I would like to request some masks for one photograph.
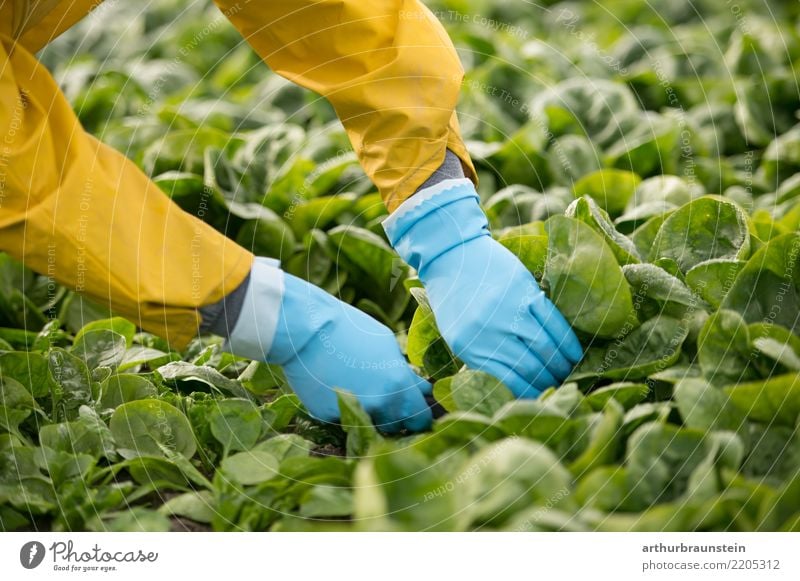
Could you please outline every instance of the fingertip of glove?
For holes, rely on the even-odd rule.
[[[417,432],[426,430],[431,427],[433,419],[433,414],[421,390],[412,389],[411,391],[405,393],[400,408],[400,414],[402,417],[402,423],[404,428],[410,431]]]
[[[570,330],[570,335],[566,338],[563,351],[567,358],[574,364],[576,364],[583,358],[584,352],[583,348],[574,332]]]
[[[572,327],[558,308],[546,295],[541,303],[532,303],[530,310],[534,317],[548,333],[568,360],[574,364],[581,360],[584,354],[583,349]]]
[[[423,396],[428,396],[432,395],[433,385],[428,381],[416,375],[417,379],[417,387]]]
[[[424,409],[419,410],[403,420],[403,425],[407,430],[415,432],[425,431],[431,427],[433,420],[433,415],[430,409],[426,404]]]
[[[544,391],[533,385],[526,385],[523,389],[515,394],[518,399],[537,399]]]

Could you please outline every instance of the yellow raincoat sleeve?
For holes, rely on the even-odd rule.
[[[240,284],[249,272],[253,255],[201,221],[181,210],[125,156],[101,143],[85,132],[50,74],[23,45],[14,43],[8,36],[0,35],[0,249],[23,261],[29,268],[47,275],[139,324],[142,328],[166,338],[176,348],[181,348],[197,333],[199,320],[197,308],[217,301]]]
[[[367,174],[376,185],[390,212],[411,195],[442,163],[448,148],[460,158],[468,175],[474,180],[475,172],[461,137],[455,112],[463,71],[456,52],[446,32],[432,13],[419,0],[273,0],[242,2],[238,0],[214,0],[258,53],[275,72],[326,97],[333,105]]]

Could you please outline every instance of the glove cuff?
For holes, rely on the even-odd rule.
[[[245,294],[238,319],[235,326],[223,345],[223,349],[236,355],[262,361],[273,346],[285,288],[283,271],[279,267],[279,262],[271,258],[256,257],[251,268],[249,285]]]
[[[479,237],[489,235],[487,219],[479,204],[480,200],[473,183],[467,178],[446,180],[420,191],[400,205],[382,224],[390,243],[405,261],[417,270],[423,281],[425,268],[447,251]]]

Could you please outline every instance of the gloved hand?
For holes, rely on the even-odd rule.
[[[423,190],[404,202],[383,224],[392,245],[405,260],[416,269],[425,288],[440,332],[455,354],[471,368],[487,372],[506,384],[517,397],[535,398],[546,388],[559,385],[583,355],[581,345],[566,320],[539,288],[533,276],[512,253],[491,237],[486,216],[480,208],[478,195],[469,179],[449,179]]]
[[[274,260],[257,257],[251,271],[250,280],[238,319],[225,344],[225,349],[238,355],[281,365],[291,387],[312,415],[320,420],[332,422],[340,417],[334,388],[340,388],[354,394],[379,428],[386,432],[396,432],[403,428],[416,431],[430,427],[432,415],[423,395],[431,393],[431,385],[413,372],[403,356],[392,331],[361,311],[341,301],[310,283],[282,271]]]

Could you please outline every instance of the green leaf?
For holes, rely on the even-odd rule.
[[[335,272],[333,268],[334,264],[332,257],[335,255],[328,237],[324,232],[314,229],[305,235],[303,243],[303,251],[297,253],[286,262],[285,270],[312,283],[325,288],[335,294],[339,286],[332,287],[328,279],[332,277],[333,282],[337,285],[343,285],[347,278],[345,272]]]
[[[501,382],[492,376],[483,372],[471,370],[465,370],[451,377],[436,382],[434,386],[434,397],[443,407],[449,411],[461,410],[491,416],[505,404],[515,399],[510,390]]]
[[[565,217],[555,216],[546,222],[549,239],[549,255],[544,277],[549,286],[551,299],[570,323],[578,330],[600,337],[613,337],[630,324],[635,315],[630,290],[613,253],[600,235],[595,232],[587,225],[577,220]]]
[[[703,308],[705,305],[689,289],[683,281],[657,266],[652,264],[630,264],[622,267],[623,273],[631,288],[635,303],[640,304],[645,298],[655,302],[658,306],[654,314],[665,314],[680,318],[688,312]]]
[[[671,501],[686,493],[690,476],[695,469],[708,455],[703,432],[670,425],[651,423],[642,426],[634,432],[628,440],[627,463],[632,485],[631,495],[640,508],[659,502]]]
[[[668,368],[677,361],[681,353],[681,347],[689,332],[688,325],[683,321],[662,315],[647,321],[620,341],[611,344],[596,358],[585,358],[576,368],[570,378],[575,379],[594,375],[616,380],[640,379]]]
[[[719,308],[740,272],[745,265],[744,261],[725,259],[712,259],[695,264],[686,274],[686,283],[693,291],[697,293],[714,308]]]
[[[48,360],[40,354],[29,352],[6,352],[0,354],[0,377],[14,379],[23,384],[34,397],[40,398],[50,394],[51,385],[48,370]]]
[[[666,423],[674,406],[668,402],[646,402],[633,407],[633,408],[627,411],[623,423],[623,430],[628,436],[641,426],[651,422],[662,424]]]
[[[749,256],[750,242],[745,214],[738,206],[722,198],[714,196],[707,196],[688,203],[669,215],[661,226],[655,239],[649,255],[651,261],[666,258],[674,260],[684,274],[702,262],[714,259],[740,260]]]
[[[267,208],[259,207],[265,213],[269,213],[269,217],[263,217],[246,221],[240,229],[236,237],[236,242],[256,255],[269,257],[284,261],[288,260],[295,251],[296,239],[290,227],[277,215]]]
[[[35,343],[38,333],[33,332],[22,329],[0,327],[0,338],[4,343],[12,346],[12,348],[21,348],[25,349],[29,348]]]
[[[18,530],[23,530],[31,522],[24,515],[9,506],[0,506],[0,531],[5,532],[12,532]]]
[[[96,329],[87,331],[81,335],[80,339],[75,342],[72,349],[72,353],[81,358],[91,370],[100,367],[116,368],[123,361],[127,346],[126,338],[118,333],[107,329]]]
[[[68,414],[82,405],[89,403],[93,400],[93,383],[89,370],[83,360],[58,347],[48,353],[48,364],[51,380],[56,385],[55,394],[55,399],[65,410]]]
[[[574,201],[566,210],[565,215],[579,220],[590,226],[602,236],[614,254],[618,262],[622,266],[628,264],[636,264],[640,262],[641,258],[633,242],[615,229],[607,213],[599,207],[592,198],[585,196]]]
[[[583,78],[574,77],[563,81],[553,87],[539,93],[531,104],[531,113],[534,125],[543,127],[556,136],[568,134],[586,135],[603,149],[608,147],[622,138],[640,122],[641,112],[636,98],[626,85],[603,79],[591,79],[590,83]]]
[[[593,391],[586,396],[586,400],[596,412],[602,410],[608,400],[613,399],[622,405],[626,410],[631,408],[645,399],[650,392],[650,388],[645,383],[618,382],[608,385]]]
[[[393,320],[401,315],[407,304],[408,296],[403,286],[403,281],[408,275],[408,266],[401,260],[384,240],[370,231],[352,226],[339,226],[329,231],[329,238],[333,245],[336,258],[340,266],[352,274],[365,294],[383,308]]]
[[[210,408],[208,419],[212,434],[222,445],[225,451],[233,451],[248,450],[253,447],[260,437],[263,427],[263,422],[261,414],[256,406],[249,400],[232,398],[215,402]]]
[[[782,523],[787,521],[791,516],[800,511],[800,470],[783,484],[778,493],[765,499],[760,509],[758,528],[759,531],[774,531],[778,529]]]
[[[267,395],[286,383],[282,370],[279,366],[265,363],[260,361],[251,361],[245,370],[241,373],[237,379],[243,386],[255,395]]]
[[[722,303],[723,308],[738,311],[748,323],[769,322],[782,326],[794,332],[800,331],[800,250],[800,237],[796,234],[786,234],[774,238],[753,254],[739,274]]]
[[[779,487],[785,480],[792,477],[800,468],[800,434],[795,428],[771,424],[771,425],[749,422],[743,436],[748,448],[748,454],[741,468],[742,474],[748,477],[755,477],[768,483]]]
[[[630,236],[640,256],[645,257],[649,257],[651,251],[656,237],[663,223],[670,213],[662,213],[651,218],[632,232]]]
[[[121,317],[112,317],[114,318],[96,320],[84,325],[75,336],[74,341],[77,344],[82,337],[87,333],[91,331],[102,330],[110,330],[126,338],[126,345],[129,349],[132,346],[133,338],[136,332],[136,325],[128,320]]]
[[[707,320],[700,332],[698,339],[698,361],[705,377],[715,385],[721,386],[729,383],[752,379],[756,376],[751,361],[753,355],[747,326],[743,318],[735,311],[721,309]]]
[[[106,514],[102,517],[96,517],[88,521],[86,526],[87,530],[99,532],[166,532],[171,530],[170,522],[166,515],[144,507],[134,507],[127,511]]]
[[[579,480],[575,488],[575,499],[580,505],[606,512],[612,512],[630,503],[629,497],[630,493],[629,478],[625,468],[618,466],[600,466],[589,472]]]
[[[0,429],[23,439],[25,438],[19,430],[19,426],[35,411],[43,415],[39,406],[29,391],[19,382],[9,377],[0,378]]]
[[[348,392],[337,390],[337,397],[342,427],[347,434],[346,448],[348,457],[357,457],[366,455],[371,445],[376,442],[380,442],[384,439],[379,435],[371,419],[359,402],[356,396]]]
[[[678,145],[679,130],[674,120],[665,115],[647,111],[642,115],[639,123],[625,134],[626,135],[608,148],[605,163],[608,165],[628,170],[635,170],[644,175],[660,171],[668,171],[676,169],[680,151]]]
[[[754,347],[761,353],[792,371],[800,371],[800,357],[789,343],[783,343],[775,339],[768,337],[759,337],[752,342]]]
[[[30,410],[39,409],[39,407],[31,393],[26,388],[23,384],[10,377],[3,377],[0,381],[0,403],[8,408],[17,408]]]
[[[571,503],[568,496],[571,486],[571,476],[552,451],[540,443],[518,438],[508,438],[496,442],[486,447],[463,465],[454,481],[454,485],[465,488],[464,493],[469,500],[469,513],[473,523],[498,525],[523,508],[536,505],[543,506],[557,498],[569,507]],[[460,490],[453,490],[457,495]]]
[[[170,170],[179,170],[199,174],[203,173],[204,159],[204,153],[207,148],[223,148],[230,142],[230,136],[224,132],[210,127],[202,128],[183,129],[166,133],[162,138],[155,141],[143,152],[142,166],[149,175],[157,175]]]
[[[489,197],[483,205],[491,227],[508,231],[519,231],[519,229],[528,229],[531,224],[524,224],[529,215],[533,220],[538,213],[537,206],[545,200],[548,196],[524,185],[518,184],[513,184],[498,191]],[[520,233],[541,235],[544,231],[532,232],[525,231]]]
[[[770,424],[775,423],[788,426],[794,426],[800,414],[800,373],[789,373],[767,379],[738,384],[726,387],[725,391],[730,397],[734,404],[747,414],[750,419]]]
[[[519,126],[517,130],[512,132],[509,127],[510,136],[503,135],[505,142],[488,144],[488,161],[513,187],[524,186],[529,186],[540,189],[550,181],[549,169],[545,155],[545,137],[541,125],[532,120]],[[492,107],[493,102],[487,102],[483,112]]]
[[[95,466],[96,458],[88,454],[75,454],[63,451],[59,451],[49,448],[41,448],[42,466],[48,473],[51,479],[56,486],[60,486],[71,480],[84,480],[91,469]]]
[[[106,457],[112,460],[116,459],[114,439],[110,430],[91,408],[84,406],[80,408],[78,418],[74,421],[44,426],[39,430],[39,441],[42,446],[58,451],[68,452],[72,454],[87,454],[96,458],[102,456]]]
[[[101,409],[115,409],[124,403],[137,400],[153,398],[158,395],[158,391],[154,384],[142,376],[133,374],[117,374],[109,377],[102,382],[100,386],[98,402]]]
[[[19,426],[31,415],[31,410],[27,409],[19,409],[12,408],[3,404],[0,404],[0,427],[3,431],[8,432],[22,438],[22,436],[19,431]]]
[[[569,470],[577,477],[599,466],[612,463],[618,455],[622,434],[621,429],[623,421],[624,409],[619,403],[612,399],[604,406],[601,417],[591,428],[591,432],[588,436],[588,445],[581,453],[569,466]]]
[[[559,388],[549,388],[541,395],[539,400],[549,409],[556,410],[568,416],[579,416],[591,414],[591,407],[579,389],[577,384],[573,382],[565,383]]]
[[[601,154],[595,147],[589,139],[579,135],[568,135],[555,139],[549,149],[547,157],[550,171],[558,183],[565,186],[570,186],[582,177],[594,171],[601,169]]]
[[[589,196],[604,210],[612,216],[622,213],[641,181],[639,176],[629,171],[613,169],[603,169],[591,173],[580,179],[574,186],[574,193],[576,197]]]
[[[280,434],[259,443],[252,449],[270,453],[273,456],[280,461],[292,457],[307,457],[316,444],[295,434]]]
[[[447,414],[435,421],[434,428],[434,438],[423,437],[414,445],[419,449],[424,450],[433,457],[455,446],[492,441],[499,439],[507,435],[506,431],[495,424],[492,419],[484,415],[466,411],[456,411]]]
[[[539,280],[542,278],[547,260],[547,236],[541,235],[526,235],[510,236],[504,235],[497,240],[512,252],[533,275]]]
[[[740,439],[734,434],[730,432],[712,432],[707,439],[707,455],[691,472],[687,484],[686,496],[695,501],[708,501],[715,498],[719,493],[726,492],[719,475],[720,471],[724,469],[733,470],[738,470],[744,454],[744,448]]]
[[[133,458],[137,456],[167,456],[170,451],[179,453],[188,458],[192,457],[196,450],[196,444],[190,423],[183,413],[168,403],[155,399],[146,399],[125,403],[116,409],[110,420],[110,428],[122,456],[126,458]]]
[[[353,492],[349,488],[323,485],[312,487],[301,499],[299,515],[306,518],[320,518],[347,517],[353,513]]]
[[[555,451],[561,456],[565,456],[576,450],[575,441],[578,436],[578,425],[576,421],[563,411],[538,400],[520,400],[508,403],[494,415],[493,421],[507,433],[524,437],[542,442]]]
[[[681,178],[673,175],[659,175],[644,180],[638,186],[633,196],[629,202],[628,211],[634,211],[639,208],[646,207],[652,207],[660,205],[665,208],[676,208],[692,201],[697,195],[697,185],[691,185]],[[636,219],[652,217],[640,212]],[[663,211],[652,215],[661,214]]]
[[[754,348],[758,350],[758,348],[755,344],[758,340],[768,339],[774,348],[776,344],[787,347],[796,353],[800,353],[800,338],[784,327],[772,324],[768,321],[749,324],[748,329],[750,338]],[[774,374],[773,364],[774,358],[770,357],[767,363],[767,368]]]
[[[457,466],[463,456],[457,453],[433,463],[421,452],[409,447],[397,447],[387,442],[372,449],[372,454],[357,463],[354,480],[354,518],[361,530],[447,531],[458,531],[466,528],[469,517],[465,510],[470,504],[470,500],[463,487],[456,489]]]
[[[193,381],[198,381],[216,390],[238,397],[249,399],[250,395],[241,385],[238,381],[227,378],[214,368],[204,365],[195,365],[182,361],[175,361],[162,366],[156,370],[156,374],[164,381],[176,382]]]
[[[200,523],[210,523],[214,514],[213,498],[209,491],[194,491],[187,492],[171,498],[158,508],[158,512],[166,516],[175,516],[187,518]]]
[[[171,361],[180,360],[180,355],[174,352],[169,353],[156,349],[139,345],[135,345],[126,351],[118,368],[119,373],[145,364],[151,368],[156,368]]]
[[[438,380],[449,376],[458,372],[459,368],[463,365],[453,354],[443,337],[438,337],[427,348],[423,356],[423,367],[432,380]]]
[[[424,289],[420,288],[412,288],[411,293],[417,301],[419,305],[413,316],[409,329],[406,347],[408,358],[411,363],[420,367],[424,367],[429,376],[438,380],[456,372],[460,365],[441,336],[435,321],[435,318],[426,297]]]
[[[312,229],[326,229],[340,215],[353,207],[356,196],[350,193],[330,196],[323,196],[310,200],[303,204],[297,206],[290,214],[290,223],[295,232],[299,236]]]
[[[247,451],[235,454],[222,460],[221,469],[226,477],[241,485],[255,485],[274,478],[278,473],[279,462],[268,452],[260,451]]]
[[[728,430],[734,432],[739,431],[744,424],[745,416],[733,403],[725,392],[714,387],[704,380],[691,378],[679,381],[674,390],[677,406],[686,426],[706,431]]]
[[[135,482],[143,486],[154,486],[165,489],[173,489],[183,491],[187,489],[193,481],[186,473],[171,460],[164,457],[138,456],[113,465],[115,470],[126,468]]]
[[[265,405],[265,408],[275,414],[270,424],[270,428],[277,431],[286,428],[303,409],[299,399],[295,394],[285,394],[280,396],[273,401]]]

